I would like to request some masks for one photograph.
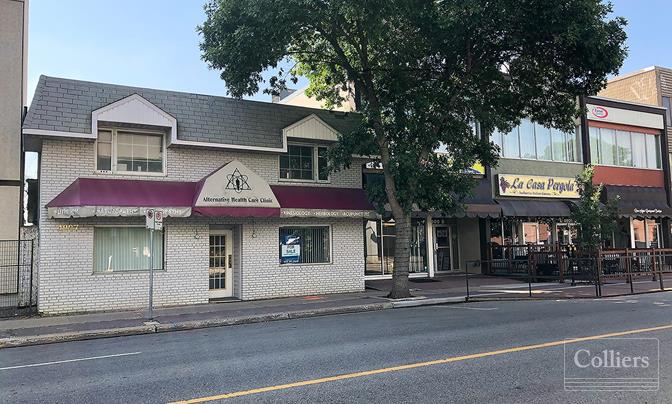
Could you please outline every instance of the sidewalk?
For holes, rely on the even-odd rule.
[[[410,280],[412,298],[391,301],[385,297],[391,286],[391,280],[367,281],[367,288],[364,292],[251,301],[229,301],[198,305],[154,309],[154,322],[146,319],[146,310],[122,311],[87,314],[0,320],[0,348],[129,335],[145,334],[301,318],[429,305],[466,302],[466,281],[464,275],[452,275],[433,279],[419,278]],[[573,286],[566,283],[532,283],[531,296],[527,282],[505,278],[474,276],[469,279],[470,298],[478,300],[595,298],[595,289],[594,285],[580,284]],[[604,297],[629,295],[630,285],[619,282],[602,286]],[[660,291],[658,282],[643,279],[633,282],[635,291],[639,293],[656,292]],[[667,284],[672,286],[672,279]]]
[[[0,320],[0,348],[109,337],[184,330],[319,316],[335,314],[340,314],[464,301],[464,290],[455,290],[445,289],[423,296],[394,301],[384,298],[386,291],[368,289],[364,292],[329,295],[297,297],[254,301],[231,301],[197,305],[154,309],[154,321],[150,322],[145,318],[146,310],[123,311],[87,314]]]

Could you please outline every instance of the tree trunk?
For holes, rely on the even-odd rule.
[[[406,298],[411,296],[409,288],[409,275],[411,235],[412,227],[410,214],[405,212],[399,217],[395,217],[396,234],[393,277],[393,285],[388,297],[395,299]]]

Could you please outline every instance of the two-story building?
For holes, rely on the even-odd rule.
[[[246,300],[290,296],[359,291],[364,289],[364,250],[363,219],[376,217],[362,187],[362,163],[357,158],[349,169],[329,174],[326,169],[326,150],[339,134],[360,125],[356,114],[210,96],[80,81],[41,76],[22,130],[29,149],[40,152],[40,232],[39,311],[47,314],[145,307],[148,299],[148,268],[154,267],[154,301],[157,306],[206,303],[212,299],[231,297]],[[145,213],[151,208],[164,211],[164,231],[154,233],[154,257],[150,257],[150,235],[145,226]]]
[[[670,246],[670,221],[672,214],[670,195],[670,162],[665,153],[669,149],[664,108],[609,99],[601,97],[586,97],[587,114],[583,120],[584,141],[587,161],[595,167],[594,183],[603,185],[603,200],[618,198],[618,209],[619,221],[612,240],[612,248],[661,248]]]
[[[499,165],[489,170],[495,200],[502,209],[501,218],[490,219],[486,229],[490,243],[486,258],[524,260],[530,251],[572,244],[576,238],[578,229],[571,219],[571,208],[580,196],[574,180],[587,164],[595,166],[594,183],[603,185],[602,200],[618,197],[619,223],[611,241],[611,248],[645,248],[669,246],[670,230],[669,220],[672,216],[670,201],[670,169],[668,159],[664,158],[668,145],[666,136],[665,109],[656,107],[595,97],[585,97],[581,101],[587,112],[576,123],[576,131],[565,132],[526,120],[507,134],[496,132],[490,135],[491,141],[500,147]]]

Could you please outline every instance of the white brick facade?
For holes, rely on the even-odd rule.
[[[234,230],[234,295],[245,300],[289,296],[360,291],[364,289],[364,245],[361,219],[268,219],[193,218],[168,218],[165,227],[165,271],[155,272],[154,301],[156,306],[208,303],[208,236],[210,227],[228,226]],[[144,271],[133,272],[93,273],[93,237],[95,225],[144,225],[141,218],[101,218],[58,220],[48,218],[44,206],[76,179],[82,177],[196,181],[233,159],[237,159],[257,173],[270,184],[286,184],[279,180],[278,154],[239,152],[218,149],[171,147],[166,152],[167,176],[103,175],[94,173],[94,142],[86,141],[45,139],[42,146],[40,181],[40,250],[39,311],[48,314],[139,308],[146,307],[148,295],[148,273]],[[332,263],[317,265],[279,265],[278,234],[280,226],[289,224],[325,224],[331,226]],[[329,184],[299,183],[303,185],[362,188],[361,162],[354,162],[350,169],[333,174]],[[63,223],[80,225],[72,231],[60,231],[58,225]]]

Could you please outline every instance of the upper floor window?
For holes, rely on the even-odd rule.
[[[289,145],[287,153],[280,156],[279,159],[280,179],[288,180],[311,181],[328,181],[327,158],[327,147],[302,145]]]
[[[590,131],[591,159],[593,164],[627,167],[657,169],[661,168],[661,159],[660,136],[656,135],[637,132],[626,131],[603,128],[591,127]]]
[[[581,148],[579,127],[575,132],[564,132],[558,129],[545,127],[528,119],[524,119],[519,126],[513,128],[510,132],[505,134],[498,131],[493,132],[490,137],[491,141],[500,147],[500,155],[505,158],[529,159],[568,162],[581,162]]]
[[[164,137],[161,133],[133,131],[121,129],[101,129],[98,133],[98,139],[96,143],[96,170],[118,173],[164,173]]]

